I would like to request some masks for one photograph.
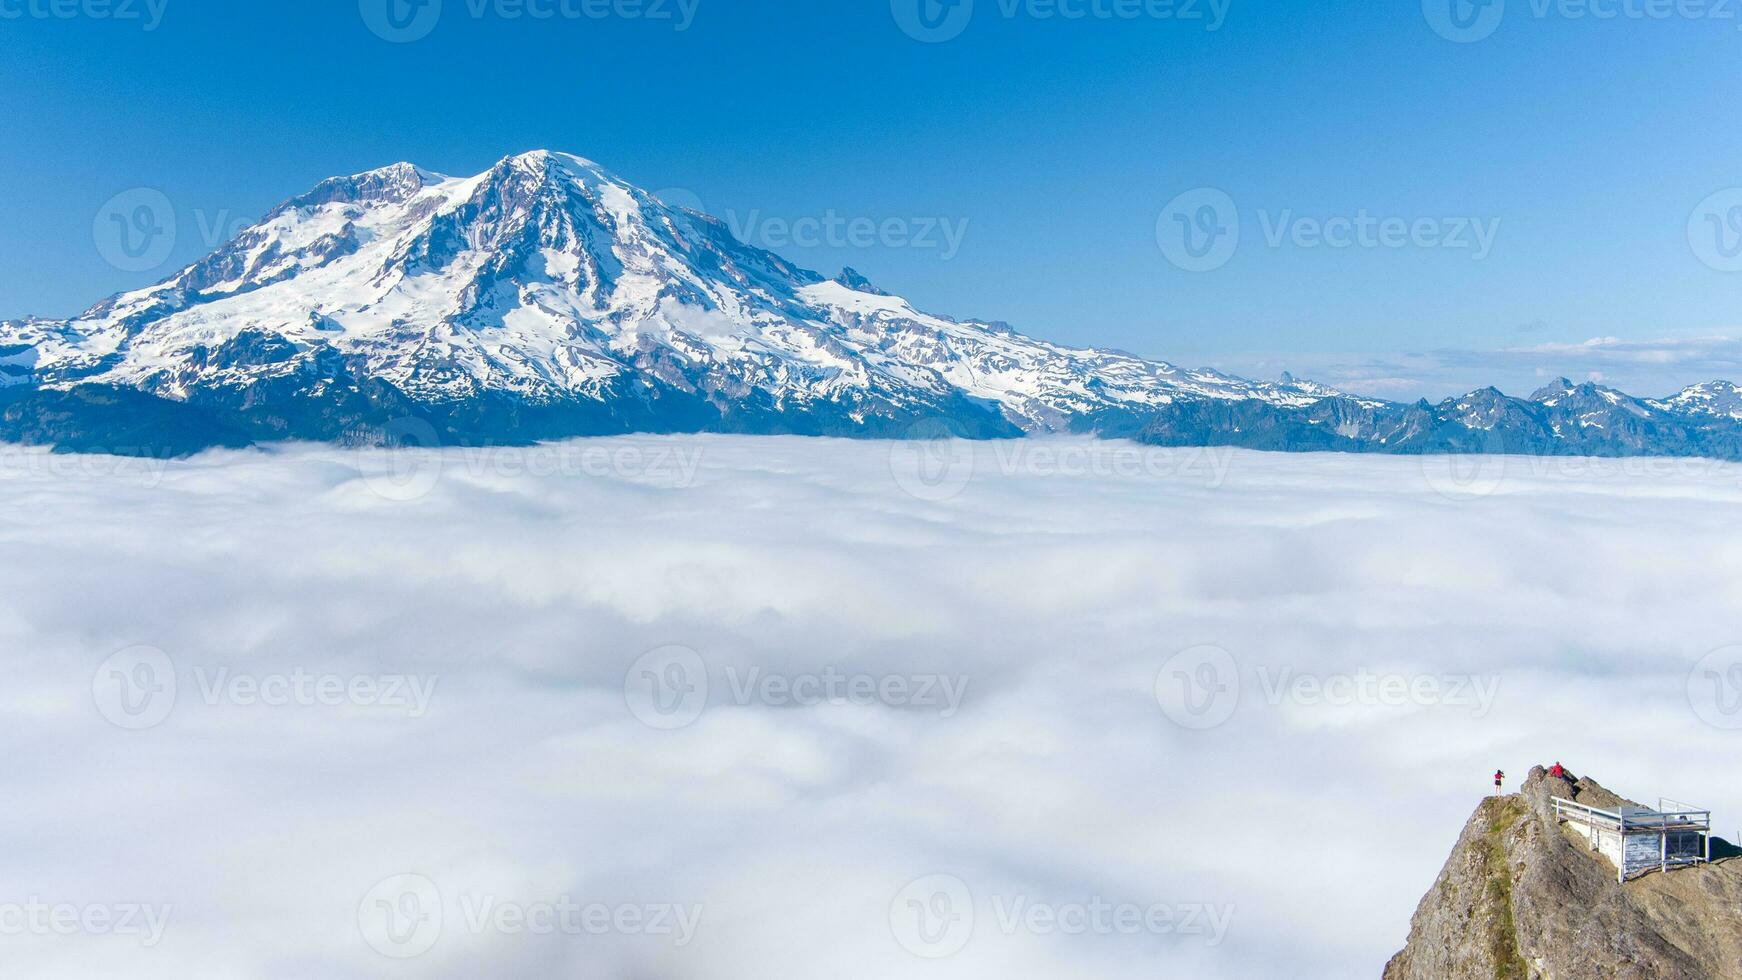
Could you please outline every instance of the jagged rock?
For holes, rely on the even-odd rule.
[[[1534,767],[1520,793],[1484,799],[1466,825],[1441,873],[1413,916],[1408,943],[1385,967],[1385,980],[1467,980],[1501,978],[1528,980],[1701,980],[1742,977],[1742,864],[1734,847],[1713,838],[1713,863],[1645,875],[1619,884],[1614,866],[1554,820],[1554,796],[1605,809],[1631,803],[1587,777],[1560,779]]]

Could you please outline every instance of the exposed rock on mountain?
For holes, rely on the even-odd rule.
[[[850,269],[830,280],[734,239],[725,224],[705,214],[674,208],[580,157],[542,151],[508,157],[475,178],[449,178],[405,164],[326,182],[277,208],[217,251],[158,286],[106,300],[74,320],[0,323],[0,384],[43,393],[90,386],[144,393],[204,413],[211,424],[265,438],[330,438],[380,425],[402,413],[429,421],[447,440],[506,443],[573,435],[701,430],[881,436],[901,435],[918,420],[939,420],[964,437],[1005,437],[1052,429],[1096,429],[1098,417],[1122,422],[1177,399],[1249,399],[1304,406],[1324,394],[1317,386],[1252,382],[1107,351],[1068,348],[1027,338],[1003,325],[925,315]],[[0,438],[54,438],[58,397],[16,396]]]
[[[1730,844],[1713,839],[1713,863],[1651,873],[1618,884],[1615,867],[1580,836],[1557,823],[1551,799],[1559,797],[1606,809],[1632,804],[1587,778],[1554,778],[1539,766],[1531,771],[1521,793],[1484,799],[1465,827],[1441,873],[1414,915],[1407,944],[1385,968],[1386,980],[1491,980],[1497,978],[1556,980],[1702,980],[1742,977],[1742,862]]]
[[[1729,460],[1742,459],[1742,425],[1707,401],[1684,394],[1660,403],[1637,399],[1611,388],[1561,380],[1522,400],[1488,388],[1435,404],[1422,401],[1410,405],[1330,395],[1304,406],[1241,402],[1176,402],[1159,407],[1137,435],[1141,440],[1161,445],[1236,445],[1257,449],[1321,449],[1350,452],[1427,453],[1502,453],[1522,455],[1639,456],[1700,456]],[[1723,382],[1696,387],[1702,391],[1720,391]]]
[[[596,433],[713,431],[885,437],[945,433],[985,439],[1058,431],[1141,438],[1156,443],[1296,450],[1742,456],[1742,394],[1720,381],[1659,401],[1642,401],[1604,387],[1561,382],[1522,400],[1488,389],[1432,406],[1355,398],[1310,381],[1258,382],[1110,351],[1064,347],[1024,336],[1005,324],[925,314],[849,268],[830,279],[735,239],[721,220],[672,206],[575,155],[539,151],[509,157],[475,177],[450,178],[404,163],[322,183],[278,207],[215,252],[156,286],[108,299],[73,320],[0,322],[0,439],[154,453],[245,439],[372,440],[407,419],[446,443],[511,444]]]

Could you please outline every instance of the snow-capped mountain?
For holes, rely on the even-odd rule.
[[[1742,421],[1742,389],[1728,381],[1713,381],[1688,387],[1674,396],[1649,403],[1654,407],[1677,414],[1711,417]]]
[[[448,178],[405,163],[326,182],[277,208],[211,255],[157,286],[112,298],[73,320],[0,324],[0,380],[47,393],[98,385],[221,413],[256,434],[328,438],[395,413],[430,413],[460,439],[490,441],[618,431],[751,430],[894,435],[921,419],[941,419],[966,436],[1119,427],[1177,399],[1256,399],[1283,406],[1307,405],[1332,391],[1309,383],[1258,383],[1108,351],[1067,348],[1023,336],[1004,325],[927,315],[848,270],[831,280],[736,240],[717,218],[672,207],[580,157],[542,151],[509,157],[477,177]]]
[[[1331,395],[1303,407],[1270,405],[1254,401],[1177,403],[1159,408],[1138,437],[1147,441],[1171,445],[1229,444],[1263,449],[1406,453],[1500,453],[1530,455],[1637,456],[1697,456],[1742,460],[1742,426],[1702,398],[1690,398],[1695,408],[1684,408],[1683,396],[1658,402],[1638,399],[1609,387],[1560,379],[1525,398],[1510,397],[1491,387],[1433,404],[1423,401],[1408,405]],[[1723,381],[1688,389],[1718,392],[1730,387]]]
[[[376,440],[407,419],[448,442],[501,443],[618,432],[722,431],[872,436],[935,434],[994,437],[1060,430],[1132,436],[1159,443],[1396,452],[1506,452],[1742,456],[1742,392],[1725,381],[1700,385],[1655,402],[1599,386],[1560,381],[1523,400],[1487,388],[1431,406],[1356,398],[1308,381],[1256,382],[1109,351],[1060,346],[1024,336],[1005,324],[928,315],[849,269],[830,279],[735,239],[721,220],[666,204],[581,157],[542,151],[508,157],[477,177],[448,178],[405,163],[325,182],[280,206],[217,251],[159,285],[111,298],[72,320],[0,323],[0,439],[115,451],[179,451],[273,439]]]

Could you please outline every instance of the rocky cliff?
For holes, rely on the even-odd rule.
[[[1453,980],[1501,978],[1566,980],[1742,978],[1742,851],[1713,838],[1713,862],[1617,882],[1615,867],[1579,836],[1556,823],[1551,799],[1559,797],[1606,809],[1630,803],[1588,778],[1554,778],[1539,766],[1531,771],[1520,794],[1485,798],[1467,823],[1447,863],[1413,916],[1408,943],[1385,967],[1385,980]]]

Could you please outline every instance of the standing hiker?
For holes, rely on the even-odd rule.
[[[1494,776],[1495,796],[1502,795],[1502,789],[1505,776],[1503,770],[1497,770]]]

